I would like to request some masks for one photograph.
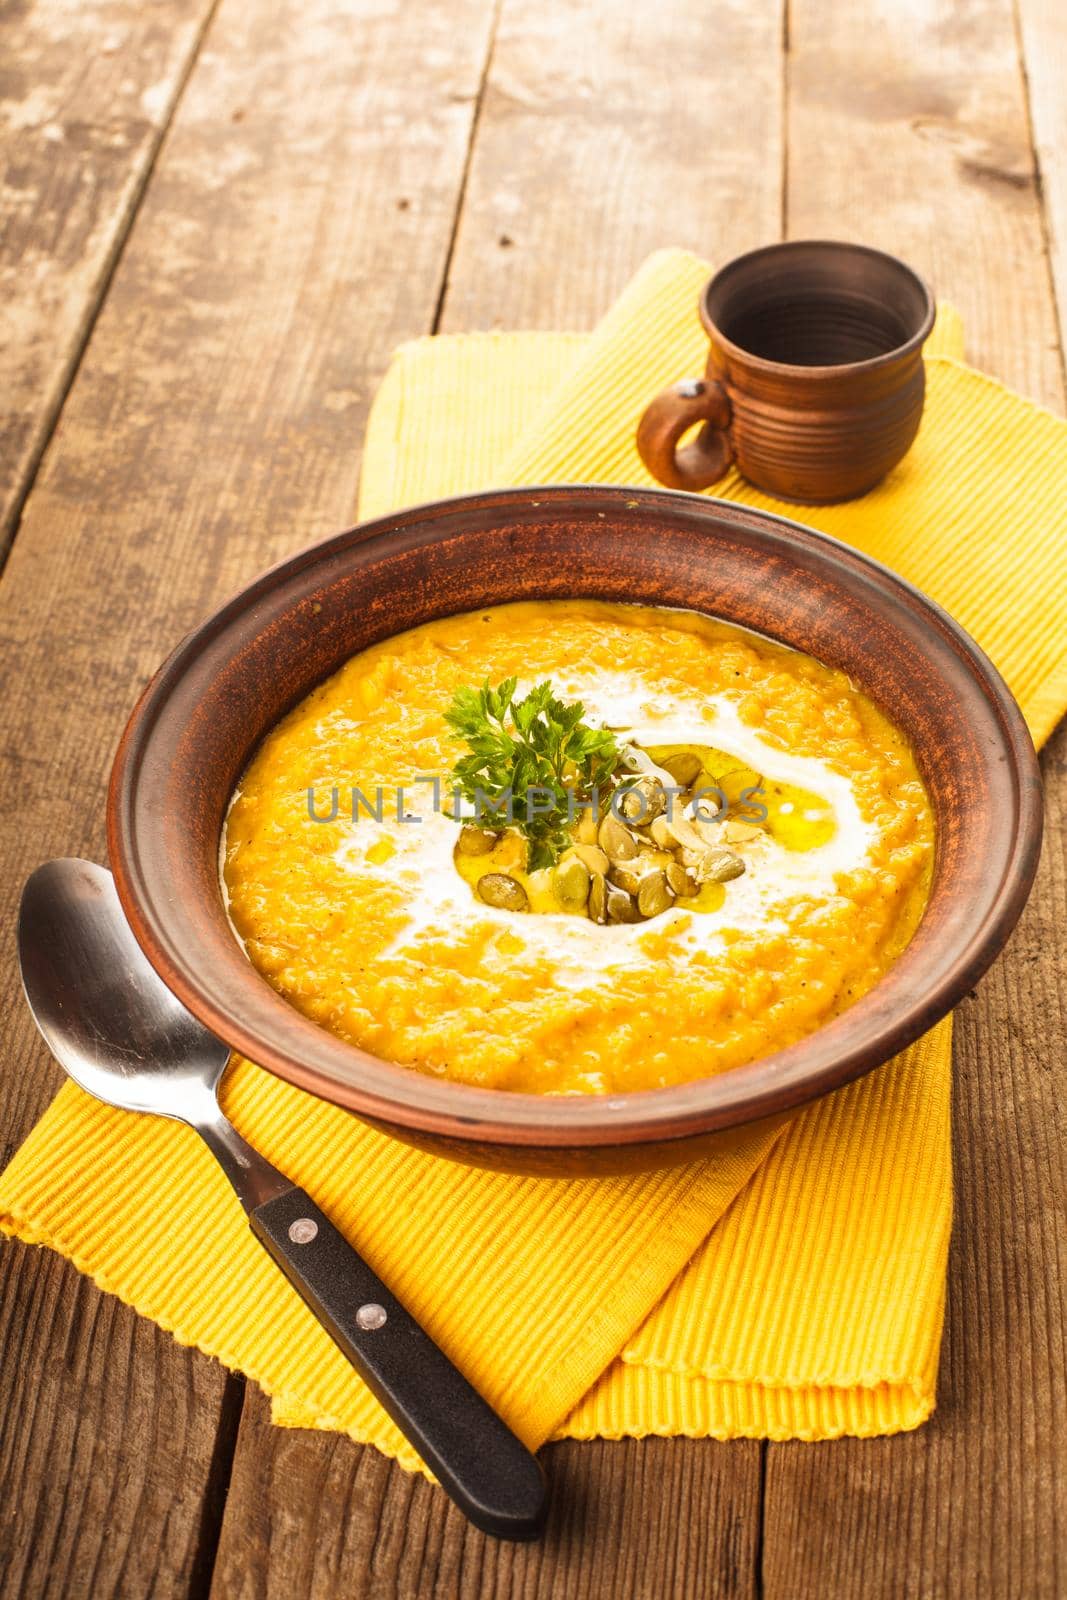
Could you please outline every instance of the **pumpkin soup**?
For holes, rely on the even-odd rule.
[[[400,1064],[477,1086],[538,1093],[607,1093],[660,1087],[729,1070],[804,1037],[859,999],[887,969],[915,931],[927,897],[933,858],[933,815],[910,748],[899,731],[843,673],[738,627],[689,612],[581,600],[516,603],[429,623],[362,651],[302,702],[265,739],[238,786],[222,838],[222,873],[231,921],[253,964],[298,1009],[342,1038]]]

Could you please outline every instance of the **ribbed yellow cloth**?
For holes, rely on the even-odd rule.
[[[950,1025],[947,1021],[887,1067],[797,1116],[783,1133],[738,1131],[714,1162],[629,1179],[551,1182],[474,1172],[403,1148],[243,1062],[227,1075],[225,1106],[247,1138],[304,1185],[527,1440],[648,1433],[821,1438],[897,1431],[920,1423],[933,1407],[951,1205],[949,1130]],[[214,1162],[187,1129],[102,1108],[67,1084],[0,1179],[0,1226],[26,1241],[50,1245],[161,1325],[254,1378],[271,1394],[276,1422],[344,1430],[416,1466],[415,1457],[256,1244]],[[633,426],[644,403],[664,383],[701,369],[704,350],[694,302],[706,265],[670,251],[652,258],[594,335],[470,335],[405,345],[385,378],[368,427],[361,514],[500,482],[648,480],[632,449]],[[1006,673],[1038,738],[1047,735],[1067,701],[1065,526],[1067,426],[960,364],[959,319],[943,311],[929,348],[929,400],[921,435],[905,464],[861,503],[800,513],[804,519],[872,551],[926,588],[968,625]],[[732,476],[717,492],[773,505]]]

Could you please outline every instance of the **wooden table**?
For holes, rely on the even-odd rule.
[[[718,260],[779,236],[856,236],[912,259],[964,313],[971,361],[1060,412],[1065,404],[1061,327],[1067,310],[1067,19],[1059,0],[672,0],[646,7],[601,0],[98,0],[23,0],[0,23],[3,386],[0,390],[0,522],[12,542],[0,593],[7,658],[4,810],[2,1136],[5,1161],[60,1083],[17,998],[12,931],[21,879],[44,857],[69,852],[104,858],[102,794],[115,740],[138,687],[181,633],[265,564],[352,520],[366,407],[396,343],[437,329],[590,327],[649,249],[674,242]],[[1052,1600],[1067,1589],[1067,1511],[1053,1472],[1067,1432],[1064,1335],[1063,932],[1067,911],[1065,735],[1045,753],[1049,832],[1037,891],[1008,952],[958,1014],[956,1096],[957,1213],[938,1413],[914,1435],[823,1444],[652,1440],[551,1446],[555,1510],[542,1546],[511,1548],[474,1534],[438,1491],[343,1437],[272,1429],[261,1393],[143,1321],[49,1253],[5,1243],[0,1251],[0,1585],[4,1597],[574,1597],[706,1597]]]

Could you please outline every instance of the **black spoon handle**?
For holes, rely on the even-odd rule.
[[[249,1210],[250,1227],[457,1505],[475,1526],[502,1539],[525,1540],[536,1538],[543,1528],[547,1501],[545,1481],[538,1462],[302,1190],[295,1186]]]

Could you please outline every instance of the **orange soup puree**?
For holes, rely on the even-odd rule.
[[[427,624],[365,650],[315,690],[268,735],[243,777],[228,814],[221,854],[230,919],[253,964],[292,1005],[346,1041],[419,1071],[482,1087],[540,1093],[604,1093],[655,1088],[724,1072],[807,1036],[867,992],[911,939],[927,898],[935,843],[931,808],[906,739],[843,673],[746,631],[693,613],[588,601],[521,602]],[[516,677],[515,701],[542,683],[566,706],[581,701],[583,727],[610,732],[627,763],[593,808],[579,806],[547,859],[518,828],[453,813],[451,770],[469,748],[445,718],[455,694]]]

